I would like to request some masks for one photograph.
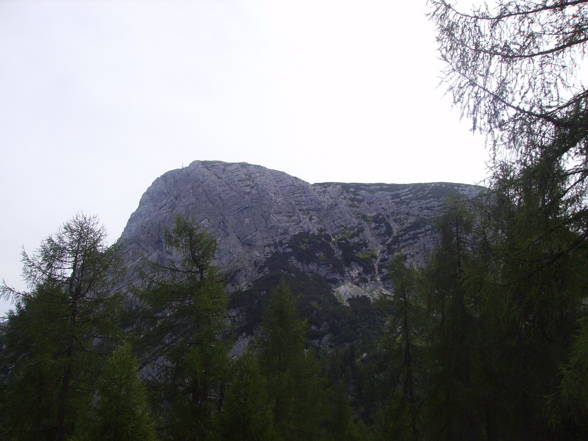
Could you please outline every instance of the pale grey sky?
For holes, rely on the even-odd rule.
[[[426,1],[269,0],[265,1],[210,0],[60,1],[0,0],[0,158],[1,162],[0,277],[9,285],[25,290],[20,274],[20,253],[23,246],[29,253],[79,211],[98,215],[108,231],[110,243],[116,241],[146,188],[161,174],[196,160],[244,161],[283,171],[312,183],[329,181],[402,183],[444,181],[479,183],[486,177],[484,141],[471,133],[437,83],[442,65],[437,59],[434,28],[426,19]],[[0,303],[0,316],[8,306]]]

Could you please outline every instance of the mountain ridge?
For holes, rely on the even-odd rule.
[[[381,238],[396,240],[403,251],[420,264],[431,245],[428,240],[430,223],[424,227],[421,250],[402,240],[403,232],[433,218],[445,195],[456,191],[470,197],[476,196],[481,187],[464,184],[441,183],[393,184],[334,183],[330,182],[311,184],[282,172],[243,162],[229,163],[218,161],[193,161],[189,166],[167,172],[155,180],[142,196],[138,208],[131,216],[119,240],[126,245],[127,261],[132,265],[140,255],[160,251],[162,244],[162,227],[171,223],[176,213],[192,217],[220,240],[216,264],[224,269],[240,270],[239,283],[249,283],[246,268],[257,265],[282,241],[300,232],[315,234],[327,231],[332,237],[342,234],[345,230],[369,227],[363,235],[377,255],[384,258]]]
[[[306,302],[321,302],[326,298],[350,307],[350,299],[366,296],[372,298],[389,292],[390,282],[387,278],[387,264],[396,253],[401,252],[416,265],[422,264],[434,244],[433,221],[446,196],[456,192],[468,197],[475,197],[482,187],[463,184],[443,183],[398,184],[326,183],[310,184],[286,173],[247,163],[229,163],[218,161],[194,161],[187,167],[170,171],[157,178],[145,192],[136,211],[132,214],[119,240],[130,272],[136,268],[142,256],[155,260],[166,252],[162,233],[177,213],[191,217],[217,238],[218,246],[215,263],[225,274],[232,274],[226,288],[232,295],[232,307],[236,310],[250,309],[245,315],[252,315],[251,308],[281,278],[289,279],[295,293],[312,296]],[[317,321],[314,327],[324,327],[325,323]],[[328,331],[316,337],[324,340]],[[307,310],[307,316],[319,313]]]

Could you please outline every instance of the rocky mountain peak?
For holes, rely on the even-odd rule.
[[[218,238],[217,266],[236,275],[228,288],[234,290],[245,289],[263,274],[271,270],[271,261],[277,257],[286,259],[293,268],[318,274],[342,292],[350,292],[352,286],[368,292],[376,288],[383,288],[382,275],[386,273],[385,266],[391,256],[400,251],[419,264],[432,246],[433,234],[431,221],[446,195],[452,192],[459,192],[469,196],[476,195],[480,187],[447,183],[402,184],[323,183],[311,184],[282,172],[246,163],[227,163],[219,161],[194,161],[188,167],[170,171],[155,180],[142,197],[138,208],[132,215],[121,237],[129,265],[133,265],[141,255],[153,256],[163,251],[162,230],[170,224],[177,213],[192,217]]]

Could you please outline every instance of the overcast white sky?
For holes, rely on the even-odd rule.
[[[437,88],[441,63],[437,60],[434,28],[426,19],[426,0],[403,2],[367,0],[356,1],[290,0],[98,1],[0,0],[0,244],[0,279],[19,289],[26,289],[21,279],[20,251],[23,247],[31,254],[45,238],[78,212],[98,215],[109,232],[109,242],[116,241],[144,191],[159,175],[197,160],[242,161],[280,170],[312,183],[329,181],[403,183],[445,181],[479,184],[486,175],[483,139],[470,133],[468,121],[462,121],[442,88]],[[0,304],[0,316],[8,305]]]

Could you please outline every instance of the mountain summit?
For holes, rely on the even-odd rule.
[[[453,183],[389,184],[337,183],[311,184],[285,173],[246,163],[228,163],[217,161],[194,161],[188,167],[170,171],[155,180],[142,197],[138,208],[131,216],[120,239],[131,272],[142,255],[155,259],[159,253],[165,253],[162,236],[164,228],[171,224],[176,214],[190,216],[218,239],[218,249],[215,263],[224,272],[232,275],[227,287],[240,308],[239,298],[264,294],[272,283],[291,277],[294,291],[319,291],[347,305],[350,299],[364,296],[373,297],[388,290],[387,264],[396,253],[401,252],[411,261],[421,264],[433,245],[434,233],[432,222],[446,195],[458,192],[470,198],[480,192],[480,187]]]

